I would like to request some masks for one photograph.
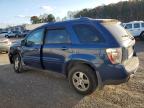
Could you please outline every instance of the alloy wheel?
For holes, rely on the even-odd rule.
[[[72,77],[73,84],[75,87],[76,88],[81,91],[85,91],[89,89],[90,83],[89,79],[85,73],[81,72],[75,72]]]
[[[15,69],[18,70],[19,66],[19,58],[17,56],[15,59]]]

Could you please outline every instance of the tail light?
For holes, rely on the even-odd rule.
[[[122,49],[120,48],[108,48],[110,49],[106,49],[106,52],[109,59],[112,64],[116,64],[121,63],[122,59]]]

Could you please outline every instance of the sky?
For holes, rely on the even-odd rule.
[[[62,18],[66,16],[68,11],[75,11],[80,10],[86,8],[93,8],[102,5],[106,5],[112,3],[116,3],[120,1],[126,1],[124,0],[0,0],[0,28],[5,27],[9,25],[17,25],[26,23],[30,23],[30,16],[34,16],[34,15],[38,16],[44,14],[44,13],[48,14],[52,14],[56,17],[58,17]]]

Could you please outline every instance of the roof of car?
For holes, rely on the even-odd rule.
[[[144,21],[132,21],[127,23],[122,23],[124,24],[135,23],[144,23]]]
[[[84,22],[95,21],[99,23],[112,22],[120,22],[118,20],[114,19],[96,19],[85,17],[80,17],[82,18],[77,18],[64,21],[54,22],[50,22],[46,24],[45,24],[42,26],[40,27],[44,27],[52,25],[56,25],[69,23],[80,22]]]

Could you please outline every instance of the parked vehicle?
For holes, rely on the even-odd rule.
[[[0,35],[0,37],[4,37],[9,33],[7,32],[1,32]]]
[[[28,34],[29,34],[30,31],[28,30],[26,30],[22,32],[22,36],[24,37]]]
[[[8,52],[11,44],[10,40],[6,38],[0,38],[0,52]]]
[[[4,36],[8,38],[14,37],[18,37],[17,38],[21,36],[21,32],[17,31],[13,31],[11,32],[10,32],[6,35]]]
[[[144,21],[134,21],[127,23],[123,23],[123,24],[125,28],[126,29],[135,37],[140,37],[143,41],[144,39]]]
[[[36,29],[30,32],[20,44],[15,44],[11,46],[9,55],[10,63],[14,64],[14,68],[15,72],[20,73],[24,71],[25,66],[29,66],[41,69],[49,70],[54,71],[65,74],[69,80],[72,87],[78,92],[82,94],[88,94],[93,92],[96,88],[98,89],[102,88],[105,84],[118,84],[123,83],[129,80],[130,76],[132,76],[136,71],[139,65],[139,60],[136,54],[134,47],[135,43],[135,39],[121,26],[119,21],[111,19],[97,19],[82,18],[68,21],[52,23],[47,24]]]

